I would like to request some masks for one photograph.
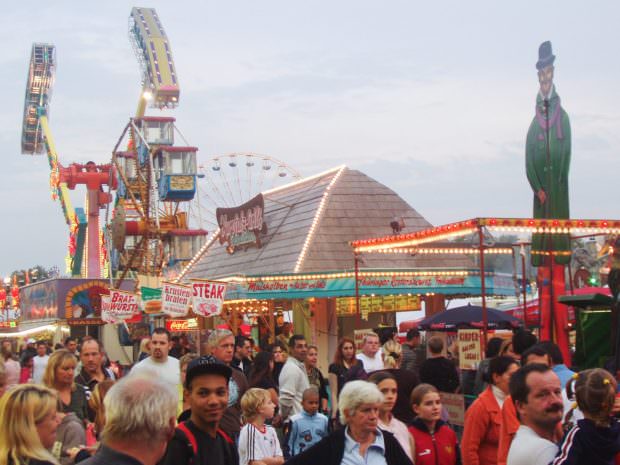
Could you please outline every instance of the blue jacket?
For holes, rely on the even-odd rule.
[[[615,456],[620,452],[620,425],[616,420],[612,420],[609,427],[597,427],[594,422],[588,419],[583,419],[578,421],[576,425],[567,432],[562,441],[560,448],[552,465],[613,465]]]
[[[299,413],[294,415],[290,418],[291,423],[287,440],[289,456],[294,456],[304,451],[328,435],[328,420],[326,416],[320,413],[311,416],[303,410]]]

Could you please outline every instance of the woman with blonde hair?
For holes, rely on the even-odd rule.
[[[410,424],[414,416],[409,404],[409,399],[412,391],[420,382],[417,374],[413,371],[400,368],[402,360],[402,345],[390,338],[382,347],[385,368],[384,372],[390,373],[396,380],[398,392],[396,402],[391,412],[397,419],[406,424]]]
[[[43,378],[43,383],[46,387],[56,390],[63,407],[63,413],[67,413],[74,412],[81,422],[88,418],[87,409],[87,400],[84,386],[75,383],[74,376],[77,361],[74,355],[69,351],[65,349],[61,349],[52,353],[49,358]]]
[[[0,401],[0,422],[4,431],[0,435],[0,465],[17,465],[25,463],[29,465],[58,465],[57,461],[48,449],[52,448],[56,439],[56,433],[59,423],[57,408],[57,396],[52,390],[40,385],[27,384],[17,386],[5,394]]]
[[[102,431],[105,424],[105,420],[104,399],[107,393],[114,384],[116,382],[110,379],[106,379],[106,380],[99,382],[95,387],[88,402],[88,405],[95,415],[94,420],[95,429],[94,431],[97,438],[98,438]]]
[[[138,361],[141,361],[146,358],[150,356],[151,352],[151,339],[148,337],[146,337],[142,339],[141,338],[138,359]]]

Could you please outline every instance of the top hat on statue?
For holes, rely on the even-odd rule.
[[[539,57],[536,66],[537,70],[540,70],[544,68],[553,64],[555,59],[555,55],[553,55],[552,50],[552,46],[550,41],[544,41],[539,47],[538,53]]]

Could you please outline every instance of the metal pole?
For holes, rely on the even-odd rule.
[[[478,225],[479,247],[480,264],[479,264],[481,283],[482,304],[483,324],[483,350],[487,349],[486,348],[487,342],[488,318],[486,303],[486,292],[485,273],[484,250],[484,236],[482,226]]]
[[[355,282],[355,288],[356,310],[356,329],[360,329],[361,323],[360,305],[359,284],[359,257],[357,252],[354,252],[354,260]]]

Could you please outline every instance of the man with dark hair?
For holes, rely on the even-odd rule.
[[[235,351],[233,359],[231,365],[236,368],[240,370],[245,374],[246,378],[248,377],[252,364],[252,362],[249,356],[251,349],[251,343],[248,337],[241,335],[237,335],[235,338]]]
[[[558,451],[558,447],[555,442],[557,424],[562,420],[563,408],[560,381],[556,374],[547,366],[543,364],[532,363],[522,367],[513,374],[509,382],[510,393],[516,408],[518,417],[521,424],[510,447],[507,460],[507,465],[546,465],[552,461]]]
[[[78,357],[77,347],[78,347],[77,341],[75,337],[70,336],[65,339],[64,344],[64,348],[68,350],[77,357]]]
[[[528,364],[535,363],[546,365],[550,367],[552,366],[550,357],[548,353],[542,343],[541,344],[537,344],[531,347],[524,352],[521,357],[521,363],[523,367]]]
[[[84,387],[87,399],[90,399],[91,394],[97,384],[106,379],[114,379],[114,374],[110,371],[103,367],[103,350],[99,342],[96,339],[92,338],[83,342],[79,356],[81,364],[81,369],[75,378],[76,382]],[[90,421],[93,422],[95,418],[95,412],[88,406],[88,416]]]
[[[416,328],[411,328],[406,335],[406,341],[402,345],[402,355],[400,368],[412,371],[418,374],[421,366],[425,358],[425,354],[421,345],[420,336],[420,331]]]
[[[49,358],[47,351],[48,346],[45,341],[39,340],[36,344],[36,355],[33,359],[33,375],[32,375],[34,383],[42,383],[43,378]]]
[[[180,383],[180,368],[178,359],[169,356],[170,344],[170,332],[163,328],[159,327],[154,329],[151,338],[151,355],[138,363],[132,368],[131,373],[137,373],[146,371],[150,371],[165,380],[172,386],[177,388]]]
[[[521,356],[526,350],[534,345],[538,342],[536,337],[530,330],[518,329],[513,335],[512,340],[513,350],[517,355]]]
[[[287,420],[289,417],[302,411],[302,397],[305,390],[310,387],[309,381],[304,363],[306,358],[308,349],[306,340],[303,335],[297,334],[290,337],[289,342],[289,355],[281,371],[279,378],[280,400],[280,411],[283,420]]]
[[[441,337],[435,336],[429,339],[427,345],[431,356],[421,365],[420,372],[420,381],[434,386],[441,392],[453,393],[457,391],[460,382],[457,370],[455,364],[450,360],[443,356],[444,342]]]
[[[180,337],[178,336],[172,336],[170,339],[171,343],[171,347],[169,352],[169,356],[179,359],[180,359],[183,354],[184,356],[183,349],[183,348],[180,343]]]
[[[548,352],[551,359],[552,365],[552,369],[559,378],[563,389],[571,378],[576,373],[569,369],[564,363],[564,359],[561,351],[558,345],[551,341],[544,341],[539,344]]]

